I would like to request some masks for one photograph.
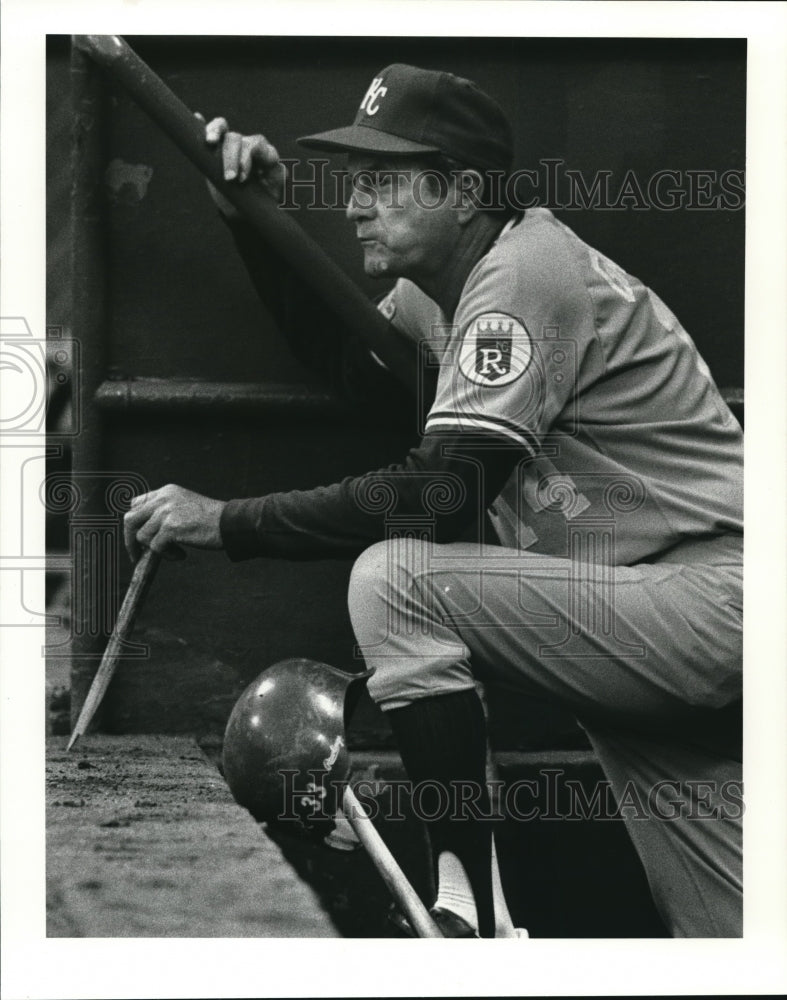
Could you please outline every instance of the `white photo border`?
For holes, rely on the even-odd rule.
[[[787,786],[785,632],[785,504],[787,248],[785,186],[787,175],[787,3],[630,3],[443,0],[386,2],[271,2],[232,0],[200,6],[188,0],[95,0],[64,3],[51,0],[3,0],[1,101],[2,273],[0,316],[24,316],[36,337],[45,332],[45,43],[47,34],[210,34],[409,35],[744,37],[748,39],[747,129],[745,687],[745,932],[743,940],[543,940],[455,944],[352,940],[46,939],[44,912],[44,739],[42,634],[35,628],[6,629],[0,634],[2,718],[2,969],[4,998],[348,996],[380,994],[425,996],[764,994],[787,990],[787,828],[784,796]],[[43,572],[40,593],[30,598],[43,607]]]

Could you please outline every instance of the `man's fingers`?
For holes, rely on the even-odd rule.
[[[141,504],[147,501],[154,496],[154,492],[140,494],[132,498],[130,502],[130,507],[132,510],[136,508]]]
[[[206,497],[173,484],[169,484],[158,489],[134,498],[124,518],[124,539],[131,561],[136,561],[144,547],[168,559],[185,559],[184,546],[212,549],[222,549],[222,543],[220,522],[225,502]]]
[[[166,522],[166,511],[162,508],[158,508],[153,505],[154,493],[140,495],[132,499],[130,509],[124,517],[124,543],[132,562],[136,562],[145,548],[149,548],[170,560],[184,560],[187,554],[183,548],[171,541]]]
[[[210,145],[221,144],[223,171],[225,180],[230,181],[237,180],[244,184],[256,170],[260,179],[276,187],[280,186],[283,170],[277,149],[261,134],[247,136],[230,130],[227,120],[221,116],[211,120],[205,127],[205,140]],[[204,117],[197,111],[194,116],[204,123]]]
[[[251,173],[253,160],[253,142],[251,138],[247,137],[243,137],[240,145],[239,156],[239,181],[244,184],[248,179]]]
[[[136,562],[140,556],[143,548],[147,546],[144,537],[140,537],[143,526],[150,522],[151,517],[156,510],[155,503],[158,490],[145,494],[141,494],[131,499],[129,511],[125,514],[123,526],[124,534],[124,544],[132,562]]]
[[[127,553],[132,564],[136,564],[141,554],[141,548],[137,543],[135,537],[132,535],[125,534],[124,543]]]
[[[212,119],[206,126],[205,137],[207,144],[215,144],[219,142],[229,128],[227,120],[222,117]],[[198,115],[199,118],[204,121],[201,115]]]
[[[136,537],[139,524],[139,518],[135,519],[130,510],[124,517],[123,531],[124,529],[124,544],[130,559],[135,563],[138,559],[141,553],[141,547],[138,543]]]
[[[149,494],[141,494],[131,499],[129,512],[125,513],[123,525],[125,547],[132,562],[136,562],[141,553],[141,547],[136,540],[137,530],[144,521],[144,516],[140,516],[142,508]]]
[[[227,132],[224,137],[224,142],[222,147],[222,151],[224,174],[225,180],[233,180],[238,176],[242,142],[242,137],[239,133],[233,132]]]
[[[263,135],[253,137],[252,156],[254,163],[254,169],[259,179],[275,199],[280,199],[284,191],[287,175],[286,169],[280,158],[278,151]]]
[[[278,165],[280,158],[277,149],[262,135],[251,137],[253,144],[253,156],[256,163],[263,168],[268,168]]]
[[[166,542],[166,538],[160,539],[162,522],[164,515],[163,511],[156,509],[146,515],[144,513],[127,515],[126,518],[134,530],[137,544],[161,553]]]

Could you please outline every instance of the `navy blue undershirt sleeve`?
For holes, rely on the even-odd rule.
[[[408,529],[425,531],[427,539],[444,544],[467,536],[482,537],[485,511],[501,490],[517,462],[524,457],[524,451],[507,440],[491,435],[478,436],[441,434],[427,434],[401,464],[306,491],[293,491],[228,502],[221,518],[222,540],[228,556],[235,561],[261,556],[293,559],[344,558],[357,555],[370,545],[389,536],[393,527],[406,524]]]

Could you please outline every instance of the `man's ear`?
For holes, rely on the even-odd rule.
[[[455,203],[458,213],[458,217],[461,224],[465,224],[471,220],[482,204],[483,177],[476,169],[464,169],[455,173]]]

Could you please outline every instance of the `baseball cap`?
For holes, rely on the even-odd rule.
[[[469,166],[507,170],[511,166],[513,151],[511,128],[498,104],[471,81],[449,73],[424,69],[404,64],[393,64],[380,71],[367,89],[352,125],[300,138],[297,142],[307,148],[387,154],[441,153]]]

